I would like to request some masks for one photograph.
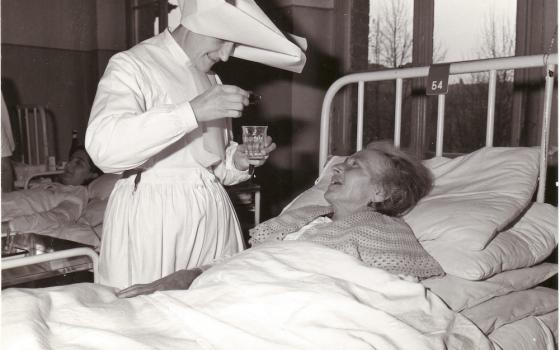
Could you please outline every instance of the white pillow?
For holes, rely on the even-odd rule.
[[[551,254],[558,243],[557,233],[558,229],[558,208],[548,204],[533,203],[527,212],[509,229],[498,234],[488,245],[485,249],[478,251],[463,249],[462,245],[444,240],[425,241],[421,242],[426,251],[438,261],[446,273],[470,280],[482,280],[501,272],[531,266],[542,261]]]
[[[105,200],[108,199],[112,191],[117,180],[119,180],[122,176],[115,174],[103,174],[91,182],[88,186],[88,195],[90,200],[93,199]]]
[[[442,240],[456,244],[465,249],[481,250],[497,232],[513,220],[528,204],[535,189],[538,170],[539,148],[494,148],[488,147],[454,159],[436,158],[424,161],[424,165],[434,173],[434,189],[409,213],[404,217],[422,243],[428,240]],[[333,166],[343,161],[347,156],[333,156],[325,166],[314,186],[296,197],[284,210],[310,205],[327,205],[324,195],[330,181]]]
[[[461,314],[469,319],[486,335],[499,328],[504,325],[511,323],[529,316],[537,316],[546,314],[558,309],[558,291],[550,288],[542,287],[537,287],[532,289],[521,291],[511,293],[503,296],[497,297],[471,308],[464,310]]]
[[[422,281],[421,283],[437,295],[453,310],[458,312],[475,306],[492,298],[504,295],[514,291],[520,291],[534,287],[558,273],[558,264],[544,263],[532,267],[524,268],[500,273],[488,279],[481,281],[472,281],[449,275],[442,277],[433,277]]]
[[[537,316],[537,318],[541,323],[542,321],[543,326],[546,327],[551,330],[555,339],[557,344],[558,336],[558,310],[555,311],[544,315]]]
[[[558,312],[554,311],[545,315],[535,317],[530,316],[503,326],[492,332],[489,336],[490,340],[496,345],[496,349],[513,350],[523,350],[534,349],[551,350],[558,349],[555,345],[557,342],[554,333],[557,327],[551,328],[542,319],[550,320],[558,318]]]
[[[426,166],[431,170],[435,178],[434,187],[431,192],[418,203],[404,218],[421,242],[434,240],[450,242],[463,249],[480,250],[484,248],[497,232],[506,226],[526,208],[531,199],[536,187],[538,171],[539,148],[496,148],[486,147],[472,153],[452,159],[436,158],[425,162]]]

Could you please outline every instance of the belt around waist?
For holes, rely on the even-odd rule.
[[[201,181],[219,182],[213,173],[204,168],[153,168],[147,169],[137,168],[124,171],[121,176],[122,179],[126,179],[134,176],[134,185],[136,189],[141,180],[151,182],[179,182],[188,181],[186,182],[195,181]]]
[[[124,179],[128,178],[132,176],[135,176],[134,183],[134,191],[136,191],[137,187],[141,180],[141,175],[144,170],[139,168],[137,169],[135,169],[125,170],[122,175],[121,178]]]

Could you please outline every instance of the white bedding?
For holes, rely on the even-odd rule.
[[[489,335],[493,342],[497,350],[553,350],[557,349],[555,340],[556,338],[553,331],[557,329],[557,321],[558,313],[556,311],[543,316],[530,316],[506,325],[496,330]]]
[[[196,280],[189,291],[170,291],[129,299],[117,299],[112,289],[100,285],[83,284],[34,290],[28,289],[5,289],[2,298],[2,349],[43,349],[54,348],[121,349],[404,349],[492,349],[490,342],[467,318],[448,309],[442,301],[418,283],[406,281],[381,270],[367,267],[355,259],[337,251],[308,242],[292,241],[269,243],[246,251],[213,267]]]
[[[102,235],[102,224],[97,226],[93,227],[84,223],[70,223],[57,228],[47,231],[40,233],[43,235],[72,241],[88,245],[92,247],[97,250],[100,245],[100,239]]]

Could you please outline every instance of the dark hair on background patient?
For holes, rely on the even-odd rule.
[[[390,163],[390,167],[383,175],[381,181],[387,198],[382,202],[372,203],[371,205],[377,211],[386,215],[393,216],[402,216],[412,209],[420,199],[429,193],[432,187],[433,179],[431,172],[417,159],[403,151],[398,149],[389,141],[377,141],[367,145],[366,149],[376,151],[386,157]]]
[[[86,149],[84,145],[78,145],[72,152],[71,157],[75,152],[80,151],[82,151],[86,153],[88,161],[88,163],[90,166],[92,172],[99,176],[103,175],[103,171],[96,166],[90,156]],[[92,178],[87,180],[81,185],[87,185],[92,182],[95,178]]]

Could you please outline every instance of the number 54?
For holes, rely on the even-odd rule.
[[[439,81],[432,81],[431,85],[431,89],[433,90],[442,89],[443,87],[443,81],[441,80]]]

